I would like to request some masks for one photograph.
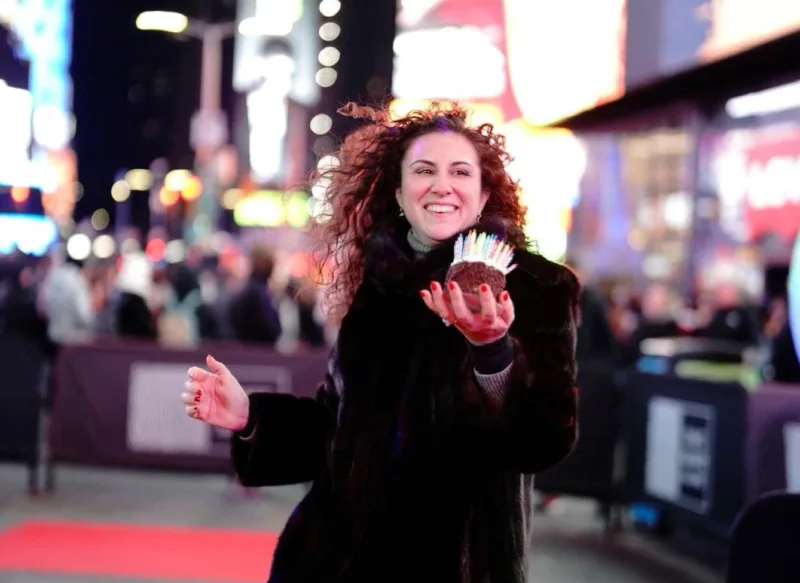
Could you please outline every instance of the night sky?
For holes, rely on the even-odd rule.
[[[136,14],[145,10],[175,10],[208,20],[225,21],[235,19],[235,0],[127,0],[123,2],[100,2],[96,0],[74,0],[75,15],[73,64],[74,102],[77,130],[74,142],[79,158],[79,177],[86,191],[76,210],[76,219],[84,218],[97,208],[105,207],[114,215],[110,188],[119,170],[148,166],[157,157],[167,156],[172,167],[191,167],[192,153],[189,144],[189,126],[191,115],[197,109],[200,66],[200,42],[163,33],[139,31],[135,27]],[[394,0],[343,0],[341,12],[333,19],[342,26],[342,33],[336,44],[342,53],[337,84],[324,91],[318,110],[331,113],[336,106],[348,100],[375,100],[366,88],[369,81],[377,77],[387,81],[391,79],[391,68],[395,5]],[[231,86],[233,40],[226,45],[224,84]],[[140,197],[139,204],[134,204],[134,223],[140,223],[146,217],[147,197]],[[222,98],[230,117],[235,99],[230,89]],[[347,120],[336,120],[333,132],[339,135],[347,129]]]

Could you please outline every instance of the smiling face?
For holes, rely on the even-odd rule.
[[[474,225],[488,198],[488,194],[482,190],[480,160],[477,152],[470,140],[461,134],[450,132],[438,132],[422,135],[411,143],[402,161],[401,186],[397,196],[398,203],[418,238],[425,244],[433,246]]]

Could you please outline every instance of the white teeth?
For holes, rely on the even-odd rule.
[[[456,207],[451,205],[440,205],[432,204],[425,207],[429,212],[440,213],[445,213],[454,212],[456,209]]]

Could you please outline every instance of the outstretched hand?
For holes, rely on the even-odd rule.
[[[429,290],[422,290],[420,294],[427,307],[441,317],[444,322],[457,328],[468,341],[475,345],[491,344],[505,336],[514,320],[514,306],[507,291],[501,292],[498,298],[494,297],[490,287],[486,284],[481,285],[478,294],[464,294],[457,283],[449,281],[447,294],[438,282],[432,282]]]
[[[186,406],[186,412],[188,416],[218,427],[235,431],[243,429],[247,424],[249,413],[249,398],[239,383],[226,366],[209,355],[206,360],[208,371],[198,367],[193,367],[189,369],[184,391],[180,397]]]

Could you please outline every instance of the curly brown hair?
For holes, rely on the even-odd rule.
[[[395,195],[401,184],[401,164],[407,150],[413,141],[423,135],[435,132],[453,132],[467,137],[475,147],[480,160],[482,185],[490,194],[482,213],[483,217],[502,224],[509,242],[518,247],[525,247],[527,243],[524,234],[525,210],[520,201],[518,184],[507,173],[506,166],[512,160],[505,148],[505,138],[495,132],[491,123],[470,128],[467,121],[469,111],[458,104],[432,104],[428,109],[414,111],[399,119],[392,119],[387,110],[349,103],[339,110],[340,114],[368,122],[345,137],[339,149],[334,155],[337,163],[313,172],[312,182],[325,189],[327,205],[313,223],[312,230],[321,252],[317,256],[317,263],[327,285],[326,296],[331,317],[339,318],[344,315],[363,279],[367,258],[367,247],[372,235],[382,226],[397,219],[400,211]]]

